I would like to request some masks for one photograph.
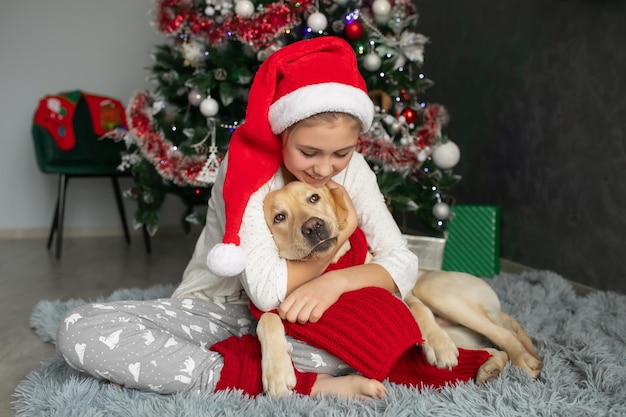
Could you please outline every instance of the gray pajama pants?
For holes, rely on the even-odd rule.
[[[57,334],[57,348],[69,365],[96,378],[108,380],[126,387],[152,391],[166,394],[193,390],[214,391],[223,366],[223,360],[221,355],[208,349],[213,344],[234,335],[239,336],[248,333],[255,333],[256,322],[250,313],[247,303],[217,303],[194,298],[180,299],[165,299],[142,301],[124,301],[101,304],[89,304],[76,308],[65,315],[60,323]],[[341,375],[355,372],[348,365],[330,354],[288,337],[293,348],[292,360],[299,371]]]

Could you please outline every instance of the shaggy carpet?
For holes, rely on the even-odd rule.
[[[58,356],[44,363],[17,386],[13,406],[17,416],[95,417],[99,416],[158,417],[243,416],[465,416],[626,416],[626,296],[611,292],[596,292],[579,298],[566,280],[552,272],[532,272],[519,275],[503,274],[487,281],[499,295],[504,309],[519,320],[533,339],[538,352],[546,364],[540,379],[534,381],[516,368],[508,366],[500,378],[482,387],[466,382],[439,390],[416,390],[387,383],[388,395],[385,399],[364,401],[319,397],[290,396],[282,399],[262,397],[251,399],[238,392],[204,393],[187,393],[168,396],[120,388],[73,372]],[[86,302],[82,300],[42,301],[35,308],[31,318],[32,327],[44,341],[54,343],[56,327],[64,311]],[[143,290],[137,289],[121,290],[97,301],[128,299],[148,299],[167,296],[173,288],[159,286]]]

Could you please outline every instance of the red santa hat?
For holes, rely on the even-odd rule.
[[[313,115],[325,112],[340,112],[353,115],[360,120],[363,132],[368,130],[373,119],[374,107],[368,95],[365,81],[359,72],[354,51],[346,41],[336,37],[325,36],[296,42],[273,53],[260,67],[254,78],[249,94],[245,121],[234,133],[229,144],[227,169],[223,189],[226,217],[225,231],[222,242],[211,249],[207,257],[207,265],[212,272],[220,276],[233,276],[242,272],[246,263],[246,255],[240,247],[239,231],[244,211],[251,195],[255,192],[276,173],[282,162],[282,142],[278,135],[290,126]]]

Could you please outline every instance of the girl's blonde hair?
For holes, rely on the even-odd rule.
[[[362,127],[360,119],[348,113],[340,112],[321,112],[323,113],[318,113],[301,120],[290,126],[286,129],[285,133],[291,132],[298,127],[308,127],[321,124],[347,123],[351,123],[356,131],[360,131]]]

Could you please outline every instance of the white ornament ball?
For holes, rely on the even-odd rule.
[[[254,9],[254,4],[249,0],[240,0],[236,3],[235,7],[235,11],[236,15],[243,18],[247,18],[251,17],[254,13],[255,7]]]
[[[371,71],[376,71],[381,68],[382,61],[380,57],[376,53],[372,52],[371,52],[366,55],[365,56],[363,60],[363,66],[366,70]]]
[[[188,100],[191,105],[196,106],[200,105],[200,104],[203,99],[203,97],[201,93],[196,89],[192,89],[188,94]]]
[[[434,205],[432,209],[432,213],[435,218],[439,220],[445,220],[449,218],[450,216],[450,207],[447,203],[443,202],[439,202]]]
[[[328,22],[326,16],[320,12],[316,12],[312,14],[307,18],[307,25],[310,27],[312,31],[316,32],[320,32],[324,31],[327,27]]]
[[[204,99],[200,104],[200,112],[206,117],[212,117],[218,114],[219,108],[219,103],[214,99],[210,97]]]
[[[372,11],[374,15],[379,16],[388,16],[391,10],[391,5],[388,0],[375,0],[372,5]]]
[[[432,157],[434,164],[441,169],[450,169],[454,167],[459,162],[460,158],[460,151],[459,147],[453,141],[448,141],[438,146],[433,150]]]

